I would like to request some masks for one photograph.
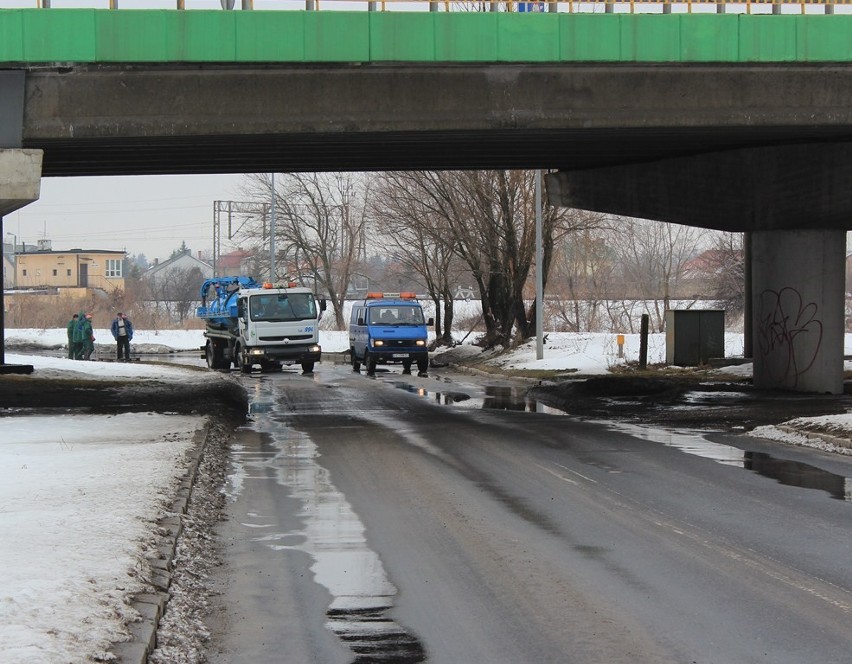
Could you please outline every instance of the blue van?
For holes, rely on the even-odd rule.
[[[426,377],[428,369],[427,327],[434,324],[433,319],[425,320],[422,308],[414,293],[367,293],[366,299],[355,302],[352,307],[349,331],[350,352],[353,371],[359,372],[363,363],[369,376],[374,376],[377,364],[402,364],[404,374],[410,374],[412,365],[416,363],[419,377]]]

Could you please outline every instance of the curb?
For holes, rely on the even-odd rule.
[[[189,501],[211,430],[211,422],[208,417],[203,427],[196,432],[193,439],[194,444],[188,469],[181,481],[167,515],[158,521],[156,529],[161,535],[156,552],[146,558],[150,569],[150,576],[143,580],[153,587],[153,591],[136,594],[131,599],[130,604],[140,615],[141,619],[127,625],[131,637],[129,641],[114,643],[111,649],[117,664],[147,664],[148,658],[155,648],[157,630],[169,599],[169,590],[178,540],[182,532],[182,516],[187,513]]]
[[[818,441],[838,447],[852,449],[852,439],[840,437],[827,433],[808,430],[780,424],[775,427],[787,433],[800,435],[810,440]]]

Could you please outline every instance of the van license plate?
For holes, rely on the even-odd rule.
[[[406,353],[395,353],[391,355],[394,358],[408,358],[410,354]]]

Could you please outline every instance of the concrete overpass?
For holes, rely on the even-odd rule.
[[[753,232],[755,317],[755,384],[823,393],[842,391],[845,230],[852,226],[852,199],[847,182],[852,153],[852,16],[813,16],[463,13],[134,11],[52,10],[0,10],[0,148],[0,169],[0,215],[37,196],[38,176],[335,170],[550,168],[549,197],[558,204],[719,229]]]

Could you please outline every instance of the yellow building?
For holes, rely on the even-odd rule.
[[[74,249],[63,251],[47,250],[16,252],[15,259],[16,288],[20,289],[37,288],[93,288],[111,292],[117,290],[124,290],[125,284],[124,266],[126,255],[125,251],[89,250]]]

